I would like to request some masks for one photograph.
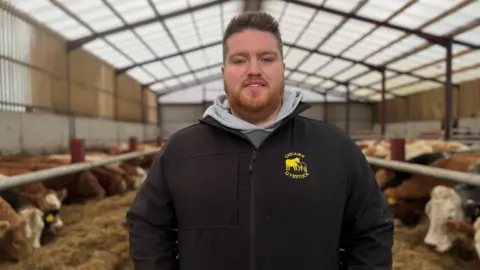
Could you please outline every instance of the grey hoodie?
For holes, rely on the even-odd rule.
[[[226,95],[220,95],[214,100],[214,104],[208,107],[203,116],[204,118],[207,116],[211,116],[221,124],[229,128],[239,130],[247,136],[255,147],[258,148],[263,141],[281,122],[285,118],[293,112],[303,98],[303,93],[286,89],[284,91],[284,97],[282,105],[276,118],[273,122],[263,127],[258,127],[231,114],[229,102]]]

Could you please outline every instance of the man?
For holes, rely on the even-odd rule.
[[[391,269],[391,251],[393,239],[393,218],[381,194],[365,157],[349,136],[331,125],[299,116],[309,106],[301,101],[302,94],[284,90],[284,69],[282,44],[278,25],[270,15],[263,13],[246,13],[233,19],[227,27],[224,38],[224,64],[222,68],[226,95],[220,97],[207,110],[199,123],[179,131],[171,137],[156,159],[127,216],[130,235],[131,256],[136,270],[202,269],[215,270],[327,270],[340,269],[371,270]]]

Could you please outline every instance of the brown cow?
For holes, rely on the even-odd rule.
[[[3,224],[1,229],[4,233],[2,238],[0,240],[0,250],[7,255],[10,260],[17,262],[21,259],[31,254],[33,250],[31,237],[32,233],[25,217],[19,214],[12,208],[10,204],[0,197],[0,220]]]
[[[133,166],[127,163],[121,163],[119,166],[125,171],[125,175],[124,176],[127,182],[128,188],[131,190],[138,190],[145,179],[147,175],[146,171],[141,167],[139,166]]]
[[[415,175],[408,180],[402,182],[402,184],[397,187],[389,188],[384,191],[384,196],[394,198],[398,200],[409,199],[428,199],[433,188],[438,185],[443,185],[448,187],[452,187],[456,185],[456,182],[423,175]],[[430,166],[450,170],[462,172],[467,172],[470,165],[475,163],[479,157],[478,155],[462,154],[458,154],[454,156],[440,159],[432,163]]]
[[[452,187],[456,185],[456,182],[423,175],[415,175],[409,179],[402,182],[399,186],[385,189],[383,192],[384,197],[390,202],[390,206],[396,218],[406,224],[411,224],[418,220],[424,213],[425,206],[429,199],[432,191],[436,186],[441,186]],[[478,155],[462,154],[458,154],[451,157],[442,158],[432,163],[430,166],[454,171],[467,172],[470,165],[476,162],[479,157]]]
[[[91,171],[95,176],[102,187],[105,189],[107,196],[110,196],[124,194],[127,190],[127,185],[125,180],[120,174],[116,173],[104,168],[99,167],[91,168]]]
[[[44,185],[48,188],[59,191],[66,188],[68,195],[64,201],[65,204],[78,203],[82,203],[88,200],[100,200],[106,197],[106,192],[100,184],[98,180],[94,174],[90,171],[87,171],[79,173],[71,174],[57,177],[44,181]]]

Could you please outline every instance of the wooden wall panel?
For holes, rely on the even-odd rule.
[[[98,116],[101,117],[113,119],[115,116],[115,97],[112,93],[100,92],[98,94]]]
[[[123,99],[140,102],[141,100],[141,95],[142,87],[139,82],[138,82],[129,76],[125,74],[123,74],[117,77],[117,96]]]
[[[90,116],[96,116],[110,118],[114,118],[114,82],[115,72],[113,68],[93,55],[81,49],[73,51],[69,54],[70,80],[71,102],[72,110],[77,113],[81,113]],[[86,94],[83,96],[78,93],[80,88]],[[84,111],[88,108],[89,111]]]
[[[152,109],[150,108],[147,112],[147,122],[151,124],[157,124],[158,122],[158,116],[157,109]]]
[[[480,80],[476,80],[467,82],[461,84],[459,91],[460,95],[459,99],[459,103],[462,105],[458,107],[459,116],[463,118],[478,117],[480,116]]]
[[[405,98],[396,98],[387,101],[387,122],[423,121],[441,121],[444,115],[444,100],[445,92],[443,87],[430,90],[406,96]],[[454,88],[452,98],[452,118],[466,118],[474,116],[480,116],[480,79],[461,83],[459,89]],[[377,104],[377,111],[381,110],[378,102]]]
[[[66,69],[66,42],[51,31],[33,24],[21,16],[18,12],[3,3],[0,7],[0,35],[1,39],[0,43],[4,43],[0,48],[0,101],[17,104],[15,110],[24,111],[50,111],[68,107],[68,103],[62,104],[62,99],[55,96],[57,94],[64,98],[66,91],[66,87],[59,87],[65,79]],[[0,109],[5,109],[0,104]],[[42,107],[35,109],[31,107]]]
[[[75,115],[109,118],[138,122],[144,120],[150,123],[157,122],[157,102],[154,93],[147,92],[142,96],[142,86],[135,80],[127,75],[115,76],[115,69],[107,63],[83,49],[77,49],[67,53],[66,40],[57,34],[34,21],[6,4],[2,4],[0,0],[0,36],[8,41],[8,46],[0,46],[0,82],[6,82],[0,84],[0,100],[10,104],[0,105],[0,109],[10,110],[14,107],[11,103],[20,104],[13,109],[33,112],[41,110],[57,113],[67,113],[71,112]]]
[[[98,110],[98,92],[90,89],[81,84],[71,84],[70,89],[71,109],[74,114],[84,116],[88,116],[95,117],[99,115]]]
[[[130,121],[141,122],[141,108],[140,103],[121,99],[117,99],[118,113],[117,118],[118,116],[118,120]]]
[[[154,124],[158,123],[158,115],[157,110],[158,102],[156,94],[152,91],[151,90],[147,90],[146,92],[145,90],[146,99],[145,97],[147,110],[146,111],[146,121],[149,123]]]
[[[386,121],[389,122],[402,122],[407,118],[408,112],[407,107],[407,103],[406,99],[392,99],[386,101]],[[380,115],[380,106],[377,106],[379,115]]]
[[[117,118],[120,120],[140,122],[142,121],[142,87],[139,83],[129,76],[125,74],[121,74],[123,75],[117,76],[116,91],[117,113],[118,113]]]
[[[41,28],[31,28],[30,53],[30,59],[29,63],[33,66],[38,67],[57,76],[66,77],[66,67],[67,61],[66,56],[66,42],[56,35]]]
[[[69,55],[70,77],[71,82],[77,82],[87,84],[94,88],[104,90],[113,93],[114,85],[114,76],[115,78],[114,68],[88,52],[82,49],[72,51]]]

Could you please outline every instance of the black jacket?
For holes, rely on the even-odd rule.
[[[393,217],[377,185],[371,169],[362,153],[353,141],[343,132],[328,124],[299,116],[309,105],[301,103],[295,112],[283,121],[281,125],[256,149],[242,133],[222,126],[210,117],[173,135],[157,157],[127,216],[130,236],[131,257],[137,270],[329,270],[339,269],[362,270],[384,270],[392,268]]]

